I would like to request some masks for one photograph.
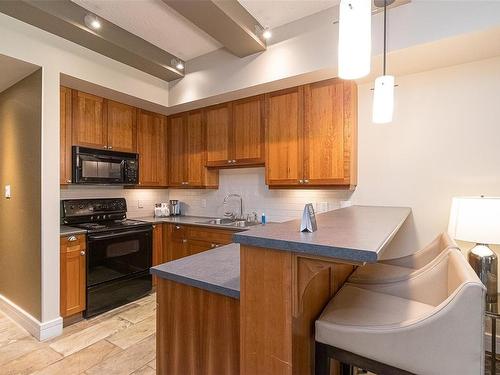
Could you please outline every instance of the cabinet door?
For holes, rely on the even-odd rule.
[[[187,179],[185,174],[186,166],[185,143],[186,143],[185,124],[187,119],[185,114],[175,115],[168,118],[168,161],[169,169],[168,177],[169,181],[168,186],[183,187],[184,183]]]
[[[166,173],[165,146],[165,140],[164,119],[162,115],[142,110],[139,110],[138,119],[137,144],[137,148],[139,155],[139,184],[143,186],[161,186],[166,185],[165,177]]]
[[[66,317],[83,311],[86,307],[85,295],[86,283],[85,250],[85,236],[71,236],[67,238],[61,238],[60,269],[60,312],[62,317]]]
[[[274,92],[266,95],[266,131],[267,145],[266,168],[266,180],[268,185],[273,186],[289,186],[300,185],[303,180],[303,87],[296,87],[290,89]]]
[[[72,135],[73,145],[95,148],[107,148],[107,144],[106,107],[105,99],[104,98],[74,90],[72,92]]]
[[[188,186],[203,186],[206,156],[205,151],[205,132],[204,125],[202,121],[202,111],[197,111],[193,112],[190,112],[187,117],[187,127],[185,133],[187,136],[186,148],[187,162],[185,174],[186,180]]]
[[[265,149],[264,134],[265,130],[264,119],[264,96],[248,98],[233,102],[232,117],[232,124],[234,136],[233,139],[233,144],[235,164],[240,165],[263,165],[265,157]]]
[[[199,240],[188,239],[187,244],[187,250],[189,255],[192,255],[205,251],[215,248],[218,244],[209,241],[205,241]]]
[[[221,105],[205,109],[205,113],[207,148],[207,166],[226,166],[232,164],[232,155],[235,150],[230,150],[230,138],[232,138],[231,129],[231,106],[229,102]],[[231,141],[231,147],[235,145]]]
[[[137,150],[137,138],[136,109],[137,108],[110,100],[107,103],[107,126],[108,142],[107,140],[108,149],[125,152],[131,152],[135,153]]]
[[[71,109],[71,89],[66,87],[61,86],[60,89],[60,184],[70,184],[72,181],[72,160],[71,117],[72,110]]]
[[[190,255],[188,249],[187,243],[187,239],[172,239],[168,241],[168,249],[167,260],[165,261],[170,261],[182,258]]]
[[[305,109],[304,155],[305,164],[304,181],[311,185],[349,185],[350,181],[353,135],[354,137],[352,126],[356,124],[352,121],[345,121],[345,112],[349,112],[347,117],[352,120],[355,114],[351,113],[352,106],[350,102],[356,99],[349,94],[349,102],[344,102],[344,90],[350,91],[353,85],[338,79],[333,79],[308,85],[304,87]]]

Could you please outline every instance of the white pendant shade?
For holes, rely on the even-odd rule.
[[[500,244],[500,198],[488,197],[461,197],[459,198],[453,198],[448,230],[450,236],[458,240],[486,244]]]
[[[378,77],[375,81],[375,85],[373,103],[373,122],[379,124],[387,123],[391,122],[393,118],[394,104],[394,76],[388,75]]]
[[[340,78],[349,80],[361,78],[369,74],[371,63],[371,0],[341,0],[340,6],[339,27],[338,57],[339,75]]]

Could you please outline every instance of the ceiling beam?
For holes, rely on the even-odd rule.
[[[30,0],[0,0],[0,11],[10,16],[85,47],[106,56],[166,81],[171,81],[184,77],[183,72],[175,69],[175,61],[182,61],[175,56],[106,20],[99,17],[102,27],[98,30],[91,30],[85,25],[84,17],[91,12],[68,0],[46,0],[42,1]]]
[[[266,45],[262,38],[263,27],[244,7],[235,0],[161,0],[165,3],[222,44],[225,48],[238,57],[243,57],[266,50]]]

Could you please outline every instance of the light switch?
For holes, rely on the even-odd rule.
[[[5,185],[5,197],[6,199],[10,199],[11,197],[11,185]]]
[[[138,200],[138,208],[143,208],[144,206],[144,204],[142,200]]]

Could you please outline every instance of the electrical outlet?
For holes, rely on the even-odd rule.
[[[201,202],[201,206],[202,208],[206,208],[207,207],[207,203],[206,199],[202,199]]]
[[[138,200],[138,208],[143,208],[144,206],[144,202],[142,200]]]
[[[11,185],[5,185],[5,197],[6,199],[10,199],[11,197]]]

